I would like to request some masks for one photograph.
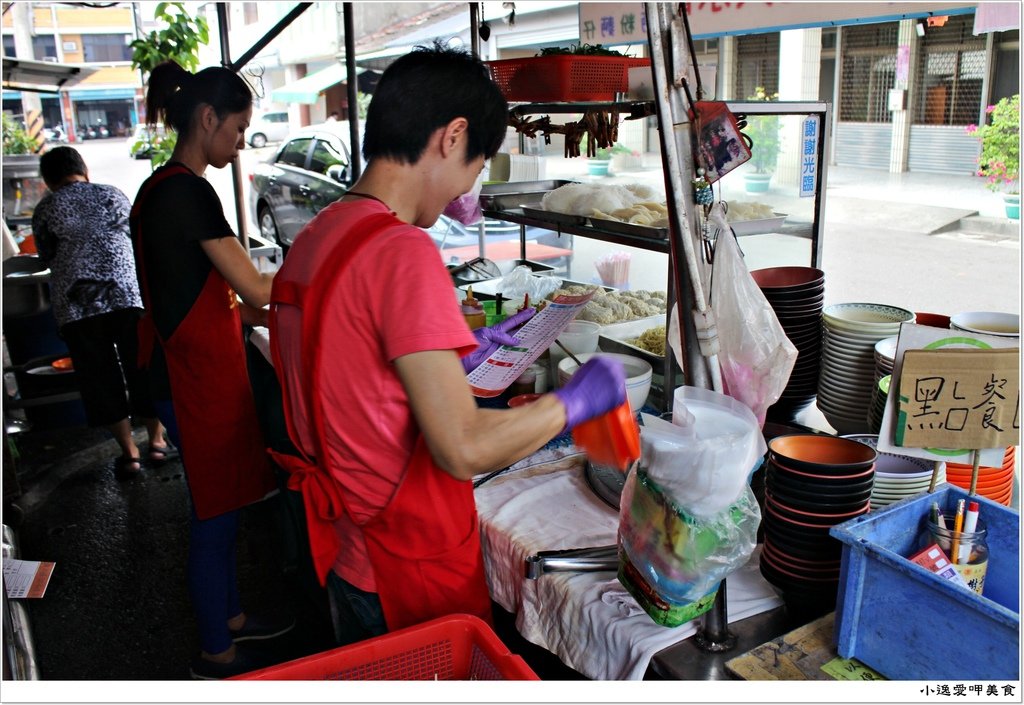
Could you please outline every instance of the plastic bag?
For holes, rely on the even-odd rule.
[[[686,388],[718,397],[715,401],[727,399],[747,412],[745,419],[720,406],[689,401],[693,414],[677,400],[673,408],[674,421],[670,423],[646,414],[642,415],[641,441],[643,464],[648,475],[673,501],[697,518],[711,518],[735,502],[746,488],[753,471],[761,465],[766,447],[760,430],[751,412],[742,403],[711,391]],[[684,425],[679,419],[688,415],[692,421]]]
[[[478,223],[482,217],[482,210],[480,204],[480,195],[482,188],[484,171],[480,172],[473,187],[469,192],[458,197],[450,202],[443,211],[444,215],[454,219],[465,225],[472,225]]]
[[[536,302],[546,298],[562,286],[562,279],[556,277],[535,275],[527,265],[519,265],[503,277],[496,287],[497,291],[501,292],[505,299],[518,299],[528,294],[531,302]]]
[[[620,502],[619,542],[626,556],[648,584],[662,597],[678,603],[694,602],[717,588],[721,580],[747,562],[756,546],[757,530],[761,520],[760,508],[750,487],[745,487],[735,502],[717,514],[704,518],[696,517],[673,501],[648,475],[642,460],[641,467],[628,473]]]
[[[774,311],[751,276],[744,261],[734,234],[726,224],[717,239],[713,266],[704,272],[704,288],[709,294],[709,306],[715,311],[720,349],[719,360],[725,393],[749,406],[757,418],[759,425],[763,426],[767,409],[779,399],[787,384],[798,354],[796,347],[789,341]],[[723,213],[720,221],[725,222]]]

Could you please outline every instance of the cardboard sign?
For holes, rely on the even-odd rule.
[[[995,350],[907,350],[904,355],[899,387],[899,408],[895,438],[896,445],[909,447],[982,448],[1003,448],[1019,443],[1020,406],[1019,347]]]

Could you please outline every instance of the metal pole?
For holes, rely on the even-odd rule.
[[[235,198],[235,210],[238,236],[247,253],[250,249],[245,213],[242,196],[242,180],[240,164],[240,157],[236,157],[231,163],[232,179]],[[216,6],[221,53],[221,62],[223,67],[237,72],[230,60],[227,13],[228,8],[226,2],[218,2]]]
[[[345,58],[347,73],[348,120],[350,131],[350,149],[351,153],[350,178],[353,183],[361,176],[361,158],[359,120],[359,111],[357,89],[357,73],[354,40],[353,3],[346,1],[343,5],[343,15]]]
[[[469,2],[470,22],[471,52],[474,57],[480,57],[479,20],[479,6],[477,2]]]
[[[286,28],[300,15],[312,5],[312,2],[299,3],[269,31],[236,61],[230,65],[224,64],[229,68],[236,72],[244,66],[257,54]],[[218,8],[218,19],[220,19],[220,12]]]

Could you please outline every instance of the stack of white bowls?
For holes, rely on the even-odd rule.
[[[870,303],[843,303],[826,307],[821,317],[824,331],[821,364],[818,385],[817,405],[828,423],[840,434],[865,433],[869,431],[869,412],[872,406],[873,391],[877,384],[875,373],[875,345],[883,339],[898,335],[902,323],[915,321],[915,315],[912,311],[894,306]]]
[[[930,486],[932,474],[935,470],[934,463],[928,460],[899,454],[878,452],[875,469],[875,477],[870,498],[870,509],[876,510],[907,497],[926,492]],[[878,435],[869,434],[856,434],[843,437],[865,444],[877,450]],[[946,464],[940,461],[936,481],[936,487],[946,481]]]
[[[950,317],[950,329],[1002,337],[1019,338],[1020,319],[1019,314],[999,312],[962,312]]]

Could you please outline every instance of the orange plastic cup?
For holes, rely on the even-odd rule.
[[[640,446],[639,427],[627,401],[615,409],[601,416],[589,420],[574,427],[572,433],[574,443],[583,449],[593,463],[615,467],[624,473],[633,462],[640,458]]]

